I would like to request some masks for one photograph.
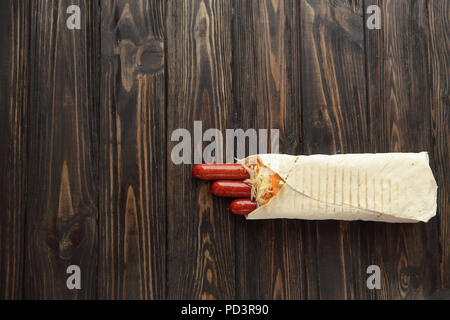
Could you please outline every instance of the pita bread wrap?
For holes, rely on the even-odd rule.
[[[330,219],[341,220],[360,220],[402,223],[426,222],[436,214],[437,185],[430,167],[427,152],[415,153],[357,154],[297,156],[277,154],[265,154],[255,155],[238,161],[249,171],[250,177],[249,181],[252,185],[252,196],[258,203],[258,208],[246,216],[247,219],[275,219],[280,218],[318,220]]]

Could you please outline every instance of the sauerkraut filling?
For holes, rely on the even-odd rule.
[[[243,165],[249,173],[250,178],[245,181],[251,184],[252,188],[251,193],[251,199],[257,201],[258,207],[267,204],[279,191],[284,184],[284,182],[279,175],[266,166],[257,158],[256,163],[247,163]]]

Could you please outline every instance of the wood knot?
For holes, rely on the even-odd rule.
[[[86,218],[80,213],[84,210],[77,205],[77,210],[74,209],[73,200],[73,196],[70,179],[69,168],[66,161],[64,161],[62,166],[57,213],[48,223],[45,237],[48,248],[54,252],[56,256],[63,260],[69,260],[72,258],[73,252],[81,243],[85,236]]]
[[[128,40],[121,40],[114,52],[120,56],[121,68],[121,74],[122,84],[126,91],[130,92],[134,84],[134,80],[138,74],[154,74],[163,70],[165,61],[164,58],[164,44],[162,40],[158,39],[152,39],[140,44],[136,44],[132,41]]]
[[[400,274],[400,282],[401,286],[405,291],[409,288],[417,289],[419,287],[420,283],[418,276],[417,270],[414,269],[416,268],[410,267],[405,267],[401,269]]]
[[[327,110],[327,106],[318,106],[315,108],[313,108],[311,117],[312,119],[312,124],[314,128],[320,128],[318,129],[326,128],[327,126],[326,122],[326,118],[328,118]]]
[[[163,41],[154,39],[148,42],[142,47],[138,49],[136,57],[137,68],[136,69],[137,72],[147,74],[151,74],[156,73],[162,70],[164,66],[164,45]]]
[[[202,2],[201,1],[197,15],[195,20],[194,33],[196,39],[207,39],[210,33],[210,19],[208,15],[208,11],[204,3]]]
[[[84,230],[83,223],[78,222],[74,222],[64,230],[62,234],[59,234],[58,251],[58,256],[62,259],[67,261],[71,259],[73,254],[73,250],[78,247],[82,240],[84,236]]]

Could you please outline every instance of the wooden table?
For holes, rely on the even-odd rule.
[[[450,288],[449,135],[449,29],[449,1],[443,0],[285,0],[189,0],[91,1],[71,0],[7,0],[0,3],[0,171],[0,298],[67,299],[388,299],[430,298],[438,288]],[[196,120],[202,121],[203,129],[280,129],[280,152],[292,154],[428,151],[439,189],[437,216],[426,224],[391,224],[363,222],[310,221],[247,221],[226,211],[229,201],[212,198],[207,183],[196,181],[189,175],[193,165],[175,165],[171,159],[173,131],[181,127],[191,131]],[[381,30],[366,29],[366,8],[374,3],[381,8]],[[81,30],[66,28],[67,6],[74,4],[81,7]],[[67,266],[78,265],[81,269],[81,291],[66,288]],[[369,290],[366,284],[370,264],[381,268],[381,290]]]

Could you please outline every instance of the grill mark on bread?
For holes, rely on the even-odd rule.
[[[310,171],[310,187],[311,197],[309,199],[309,208],[312,209],[312,205],[313,189],[313,166],[311,166]]]
[[[360,170],[358,167],[357,176],[357,181],[358,187],[357,185],[358,190],[357,195],[357,205],[359,209],[360,207]]]
[[[344,192],[345,190],[344,185],[345,173],[345,169],[343,166],[342,171],[342,180],[341,178],[342,186],[342,198],[341,200],[342,205],[341,207],[343,212],[344,210],[344,202],[345,192]]]
[[[366,170],[365,173],[365,208],[368,209],[369,209],[368,204],[368,174]]]
[[[302,184],[302,192],[305,193],[305,184],[306,170],[304,165],[303,167]],[[302,210],[305,209],[305,200],[306,199],[302,198],[302,202],[301,204]]]
[[[349,186],[350,184],[349,191],[349,198],[350,208],[350,212],[353,213],[352,202],[352,171],[350,167],[349,169],[350,176],[349,179],[350,181]]]
[[[294,182],[296,186],[297,185],[299,181],[299,179],[298,175],[294,175],[294,180],[295,178]],[[298,197],[293,197],[293,208],[296,209],[296,198]]]
[[[328,178],[329,170],[329,166],[327,162],[326,167],[326,182],[325,187],[326,185],[325,192],[325,210],[327,214],[328,212],[328,182],[329,176]]]
[[[391,214],[392,210],[392,206],[391,202],[392,198],[391,193],[391,179],[388,179],[388,192],[389,190],[388,197],[388,205],[389,211]]]
[[[376,188],[375,177],[374,175],[372,180],[373,186],[373,206],[374,206],[373,210],[376,211]]]
[[[317,201],[317,208],[320,209],[320,201],[321,201],[320,194],[320,183],[321,179],[320,181],[321,172],[321,168],[319,165],[318,170],[318,180],[317,178],[318,184],[318,193],[317,198],[319,201]]]
[[[336,180],[337,172],[337,168],[335,165],[334,170],[334,179],[333,196],[333,202],[334,206],[333,208],[333,212],[336,212]]]

